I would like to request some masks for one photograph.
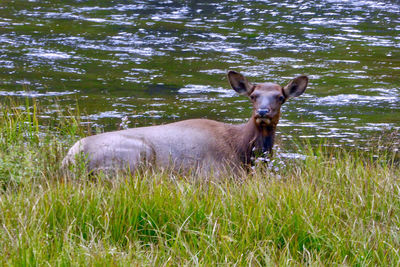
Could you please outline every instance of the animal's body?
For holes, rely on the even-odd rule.
[[[142,164],[151,164],[161,168],[172,168],[179,171],[187,171],[191,169],[205,173],[227,171],[238,171],[249,165],[254,147],[264,152],[272,153],[276,126],[279,120],[281,105],[289,98],[302,94],[307,86],[308,80],[306,76],[301,76],[295,79],[285,87],[270,83],[266,83],[254,85],[248,82],[244,76],[236,72],[230,71],[228,77],[232,87],[240,94],[249,96],[253,104],[253,113],[249,121],[244,124],[235,125],[204,119],[192,119],[163,125],[144,127],[104,133],[84,138],[74,144],[63,161],[64,166],[75,162],[77,155],[83,154],[86,158],[88,171],[96,171],[100,170],[109,171],[128,168],[132,172]]]

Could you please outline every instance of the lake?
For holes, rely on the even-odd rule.
[[[342,1],[336,0],[314,1],[90,1],[3,1],[0,5],[0,100],[34,98],[43,110],[41,117],[44,121],[59,113],[78,107],[84,122],[92,127],[108,131],[120,128],[122,120],[130,127],[158,124],[193,118],[207,118],[232,123],[245,122],[251,115],[251,103],[230,89],[226,76],[227,70],[236,70],[246,75],[253,82],[272,82],[284,85],[298,75],[307,74],[311,83],[303,96],[289,101],[282,107],[282,117],[277,131],[280,141],[296,138],[315,140],[326,137],[336,146],[358,146],[367,150],[371,139],[385,132],[400,131],[400,3],[396,1]]]

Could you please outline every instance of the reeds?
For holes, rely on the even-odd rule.
[[[284,160],[284,167],[274,170],[260,164],[252,175],[235,180],[229,178],[203,181],[197,177],[185,177],[165,171],[144,170],[131,175],[125,174],[112,177],[77,175],[68,178],[59,169],[66,150],[86,130],[79,124],[79,115],[58,116],[65,119],[49,122],[44,128],[40,122],[40,110],[34,102],[28,100],[23,109],[12,103],[1,106],[0,131],[0,265],[129,265],[213,265],[217,264],[240,265],[398,265],[400,261],[400,170],[397,153],[380,148],[378,153],[301,144],[296,144],[307,159]]]

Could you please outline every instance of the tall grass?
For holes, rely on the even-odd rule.
[[[41,128],[38,117],[40,110],[34,102],[28,101],[22,110],[12,103],[1,106],[0,131],[0,265],[129,265],[213,265],[217,264],[260,265],[398,265],[400,261],[400,180],[400,169],[397,154],[380,148],[378,153],[298,145],[307,156],[306,160],[290,160],[278,171],[271,171],[263,165],[257,167],[255,173],[239,180],[224,179],[204,181],[167,172],[147,170],[131,175],[102,176],[88,177],[84,175],[73,178],[67,177],[58,169],[67,147],[86,131],[79,125],[79,116],[72,116]]]

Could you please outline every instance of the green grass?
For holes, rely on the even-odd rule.
[[[80,124],[79,117],[69,114],[68,118],[38,123],[41,111],[33,101],[27,101],[24,109],[19,109],[15,103],[2,104],[0,108],[0,214],[0,265],[42,265],[59,266],[94,265],[213,265],[217,264],[242,265],[355,265],[398,265],[400,261],[400,169],[397,154],[384,149],[379,145],[370,152],[300,144],[299,149],[308,157],[304,161],[286,160],[286,166],[277,172],[272,172],[260,165],[254,175],[235,180],[228,178],[205,181],[166,172],[147,170],[136,174],[111,177],[77,175],[73,178],[66,176],[58,169],[68,147],[86,131]]]

